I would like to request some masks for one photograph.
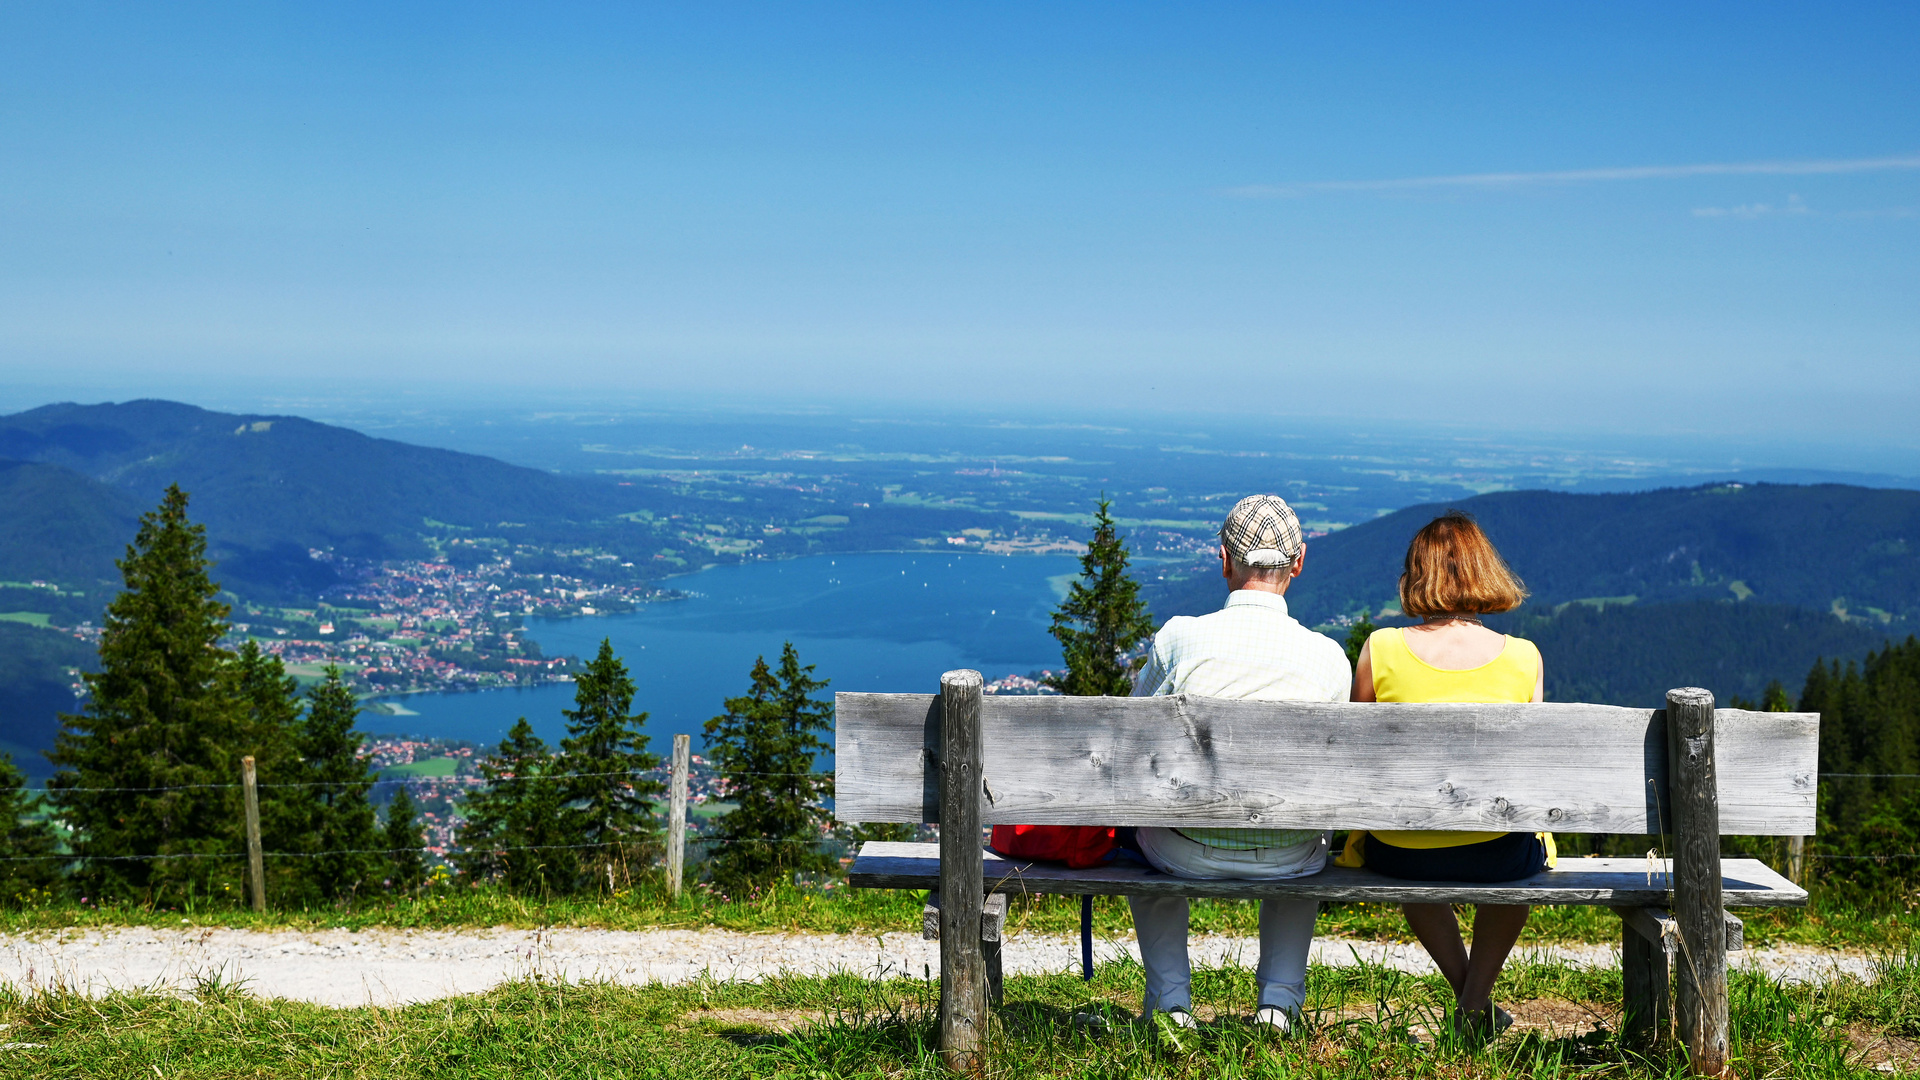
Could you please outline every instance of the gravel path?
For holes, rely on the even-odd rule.
[[[707,974],[722,980],[753,979],[776,973],[822,974],[841,969],[866,974],[920,974],[938,970],[938,945],[911,933],[848,935],[788,933],[753,934],[716,930],[520,930],[259,932],[242,930],[127,928],[0,936],[0,980],[28,988],[62,985],[96,993],[140,987],[186,987],[209,975],[246,983],[257,994],[339,1006],[409,1003],[473,993],[532,974],[632,984],[686,982]],[[1819,980],[1840,973],[1869,977],[1874,963],[1867,955],[1791,946],[1733,954],[1733,960],[1791,980]],[[1008,938],[1003,961],[1007,974],[1060,972],[1078,968],[1078,940],[1068,935],[1025,933]],[[1362,960],[1420,973],[1434,970],[1417,945],[1320,938],[1314,943],[1314,963],[1343,966]],[[1196,966],[1236,960],[1250,965],[1258,952],[1255,940],[1197,935],[1190,950]],[[1616,965],[1618,953],[1610,947],[1575,945],[1528,951],[1528,955],[1582,965]],[[1095,955],[1102,961],[1138,954],[1131,940],[1098,942]]]

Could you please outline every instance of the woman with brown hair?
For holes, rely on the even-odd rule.
[[[1351,697],[1356,702],[1523,702],[1543,700],[1543,664],[1533,643],[1492,631],[1482,624],[1481,615],[1515,609],[1528,594],[1475,521],[1467,514],[1452,510],[1420,529],[1410,544],[1398,588],[1402,613],[1423,619],[1420,625],[1377,630],[1359,654]],[[1391,878],[1438,881],[1501,882],[1531,877],[1552,863],[1552,837],[1530,833],[1374,830],[1364,837],[1364,865]],[[1450,904],[1403,904],[1408,924],[1455,991],[1457,1028],[1486,1035],[1505,1028],[1511,1018],[1490,1003],[1491,988],[1530,914],[1528,905],[1476,905],[1471,954]]]

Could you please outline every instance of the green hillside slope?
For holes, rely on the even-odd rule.
[[[1582,495],[1535,491],[1489,494],[1452,503],[1412,507],[1310,542],[1307,568],[1288,596],[1298,617],[1314,623],[1392,603],[1407,542],[1421,526],[1451,506],[1473,513],[1533,592],[1533,610],[1582,599],[1635,597],[1640,603],[1703,599],[1743,599],[1826,611],[1838,604],[1853,615],[1909,619],[1920,617],[1920,492],[1831,485],[1720,485],[1629,494]],[[1210,610],[1220,602],[1218,580],[1201,574],[1160,587],[1151,600],[1161,616]]]
[[[1889,635],[1880,627],[1842,620],[1827,613],[1770,605],[1693,601],[1669,604],[1617,606],[1600,609],[1575,604],[1556,615],[1533,615],[1495,622],[1501,630],[1532,639],[1541,649],[1547,672],[1547,696],[1552,700],[1657,707],[1671,687],[1698,685],[1712,690],[1723,705],[1735,695],[1758,701],[1768,682],[1777,679],[1794,694],[1818,659],[1854,660],[1885,644]]]
[[[437,527],[495,527],[504,522],[537,523],[549,529],[594,521],[639,508],[637,495],[603,480],[557,475],[458,452],[413,446],[295,417],[224,414],[170,402],[139,401],[122,404],[48,406],[0,418],[0,456],[62,466],[127,494],[131,505],[150,506],[170,482],[192,493],[194,517],[207,525],[223,582],[257,592],[309,592],[330,583],[330,572],[307,557],[308,547],[364,558],[395,558],[424,552],[421,533]],[[117,525],[93,531],[122,547],[132,530]],[[44,510],[33,516],[48,520],[60,515]]]
[[[0,459],[0,517],[0,582],[54,581],[86,589],[101,585],[118,586],[119,574],[113,563],[135,531],[138,514],[135,502],[127,493],[57,465]]]
[[[16,764],[37,779],[52,772],[41,751],[52,745],[58,725],[58,713],[77,708],[66,669],[92,667],[97,661],[92,646],[61,633],[0,620],[0,751],[11,754]]]

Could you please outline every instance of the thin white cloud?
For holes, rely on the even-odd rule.
[[[1792,194],[1784,205],[1775,205],[1764,203],[1755,203],[1729,207],[1695,207],[1691,213],[1698,217],[1750,219],[1773,216],[1807,215],[1813,212],[1797,194]]]
[[[1895,170],[1920,170],[1920,154],[1877,158],[1713,163],[1533,172],[1486,173],[1371,180],[1320,181],[1289,184],[1255,184],[1226,189],[1226,195],[1247,198],[1287,198],[1322,192],[1357,192],[1452,188],[1513,188],[1533,185],[1669,179],[1738,175],[1826,175]]]

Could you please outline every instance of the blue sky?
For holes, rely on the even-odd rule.
[[[15,406],[67,397],[448,393],[484,400],[859,403],[862,407],[1168,409],[1575,430],[1783,431],[1912,449],[1920,376],[1920,9],[1910,5],[977,5],[395,6],[8,6],[0,9],[0,391]]]

